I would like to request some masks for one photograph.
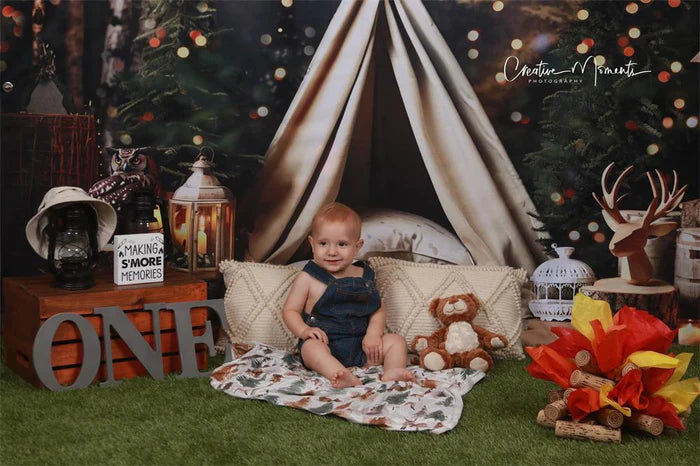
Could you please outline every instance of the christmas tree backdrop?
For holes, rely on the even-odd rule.
[[[601,174],[608,163],[615,162],[617,168],[612,174],[608,187],[619,173],[630,164],[636,168],[623,185],[621,193],[630,192],[620,208],[645,210],[653,195],[644,172],[659,168],[668,180],[672,170],[678,170],[681,185],[689,184],[687,199],[698,197],[698,157],[697,124],[698,76],[697,65],[689,62],[698,50],[698,2],[670,1],[666,2],[584,2],[577,13],[578,21],[562,35],[556,46],[545,60],[553,67],[560,69],[570,67],[576,61],[583,63],[587,57],[594,57],[596,65],[613,69],[633,62],[636,75],[598,75],[594,84],[592,62],[582,79],[544,98],[545,119],[541,123],[541,150],[526,155],[526,162],[531,170],[534,199],[541,219],[553,239],[542,241],[546,247],[552,242],[576,246],[579,257],[584,257],[600,277],[616,275],[616,260],[607,250],[611,232],[602,220],[600,209],[590,193],[601,193]]]

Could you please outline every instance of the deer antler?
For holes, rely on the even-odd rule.
[[[619,203],[627,194],[617,197],[620,186],[625,177],[633,170],[633,166],[627,167],[618,177],[613,186],[611,191],[607,191],[607,183],[609,175],[614,163],[610,163],[605,169],[602,175],[601,182],[603,197],[603,202],[594,192],[593,195],[596,201],[608,216],[604,218],[612,230],[616,230],[617,225],[623,224],[628,223],[619,211]],[[611,225],[610,220],[616,224]]]
[[[674,177],[673,188],[669,191],[666,181],[658,169],[655,171],[661,187],[661,193],[660,198],[653,178],[650,172],[646,173],[652,189],[653,199],[643,218],[643,224],[648,225],[660,218],[670,211],[676,208],[681,201],[687,189],[687,185],[683,186],[680,190],[677,190],[678,184],[678,176],[675,170],[673,172]]]

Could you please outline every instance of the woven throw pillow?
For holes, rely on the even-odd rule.
[[[219,267],[223,275],[226,290],[224,302],[228,326],[226,330],[231,342],[252,344],[257,343],[264,343],[288,352],[296,352],[297,337],[285,326],[282,317],[282,310],[296,275],[302,270],[298,268],[249,262],[223,261]]]
[[[429,335],[442,326],[429,312],[429,303],[435,298],[464,293],[473,293],[480,299],[481,307],[475,319],[474,324],[505,336],[509,342],[508,347],[491,352],[495,357],[502,359],[523,359],[524,355],[520,339],[522,330],[521,307],[520,302],[521,288],[527,278],[525,270],[502,266],[466,266],[413,263],[385,257],[373,257],[368,260],[376,273],[376,283],[387,313],[387,328],[392,332],[402,335],[410,345],[416,335]]]

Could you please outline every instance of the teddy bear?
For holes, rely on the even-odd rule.
[[[444,298],[436,298],[431,302],[429,310],[444,326],[429,336],[415,336],[410,347],[420,355],[420,366],[426,369],[434,371],[456,367],[463,367],[487,372],[491,369],[493,362],[491,357],[484,349],[496,349],[506,347],[508,343],[506,337],[472,324],[479,308],[479,302],[475,295],[470,293],[454,295]]]

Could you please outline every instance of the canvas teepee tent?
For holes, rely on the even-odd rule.
[[[270,146],[257,185],[243,205],[243,215],[250,220],[247,257],[258,262],[286,263],[307,237],[313,215],[323,204],[337,200],[356,208],[383,207],[408,211],[451,226],[479,265],[494,264],[517,266],[532,271],[541,253],[528,212],[536,212],[530,198],[462,70],[422,4],[415,0],[346,0],[341,3],[328,28],[305,77]]]

